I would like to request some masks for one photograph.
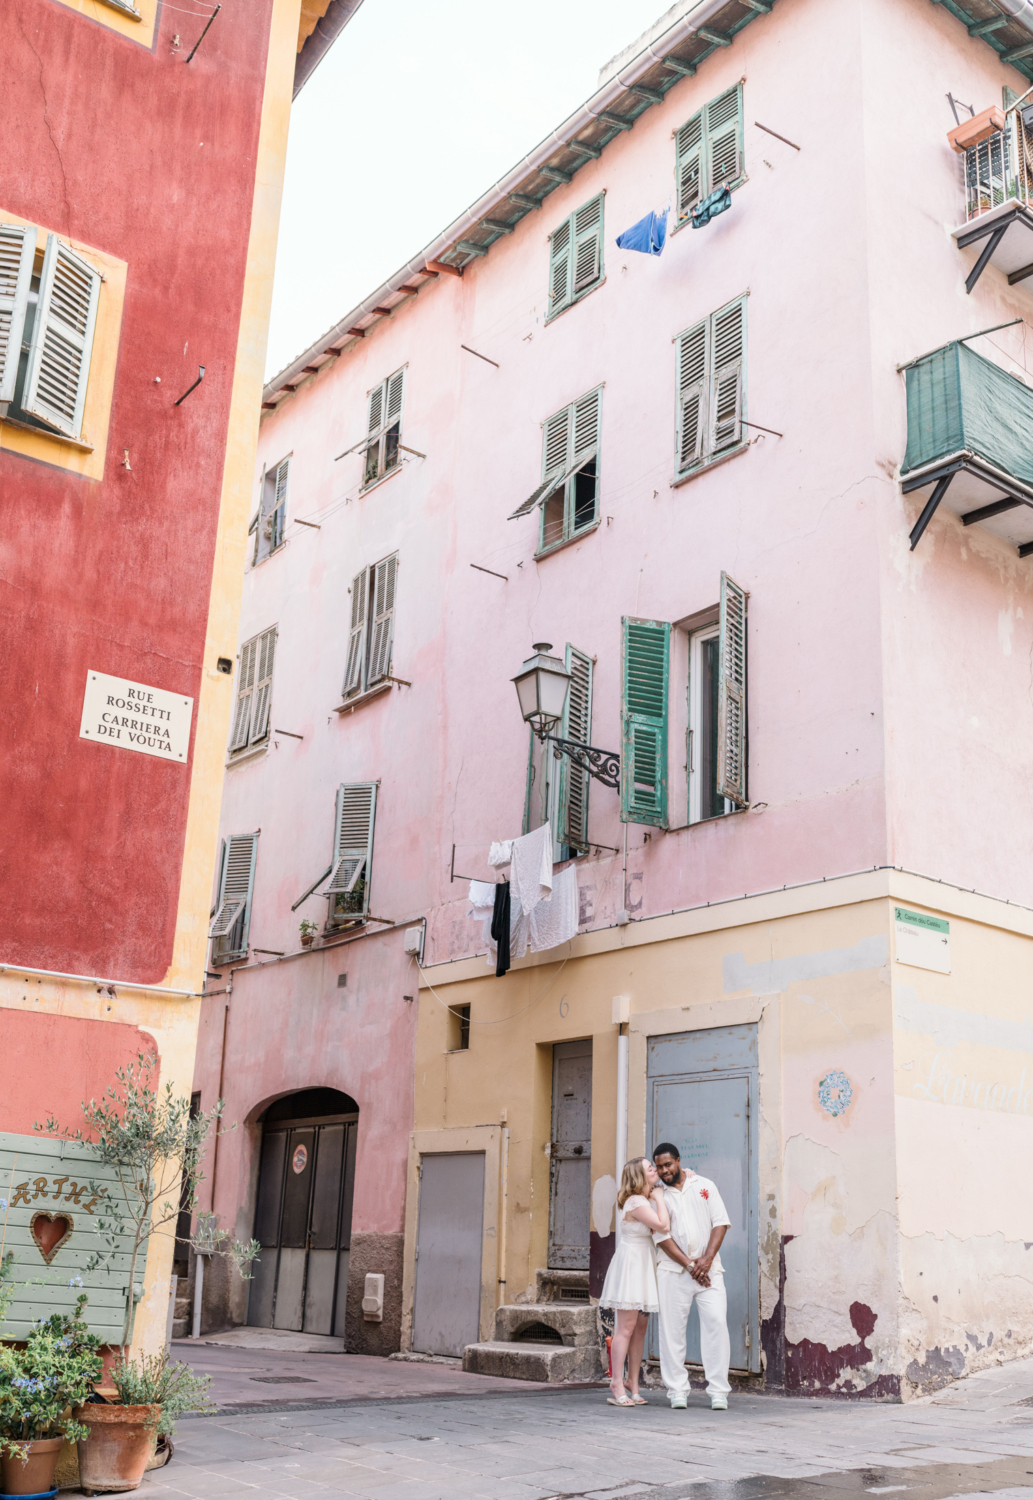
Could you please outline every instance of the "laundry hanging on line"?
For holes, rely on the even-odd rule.
[[[731,190],[727,185],[714,191],[696,205],[691,212],[691,223],[693,228],[705,227],[710,222],[712,218],[725,211],[731,206]]]
[[[500,884],[475,880],[470,881],[471,915],[482,921],[489,966],[494,966],[499,978],[507,971],[513,960],[566,943],[577,933],[580,912],[576,873],[573,864],[554,876],[552,864],[553,832],[550,824],[545,825],[520,839],[493,842],[488,861],[498,869],[509,863],[511,880]],[[504,914],[503,885],[508,896],[508,923]]]
[[[655,256],[660,256],[666,243],[667,219],[669,210],[665,209],[662,214],[651,212],[617,237],[616,244],[620,249],[636,251]]]

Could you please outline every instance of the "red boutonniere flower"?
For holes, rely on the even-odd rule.
[[[709,1192],[705,1187],[700,1190],[700,1195],[703,1199],[708,1200],[709,1198]]]

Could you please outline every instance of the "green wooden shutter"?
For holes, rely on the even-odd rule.
[[[268,737],[270,723],[271,693],[276,637],[276,629],[272,628],[259,636],[256,660],[254,709],[248,743],[255,744]]]
[[[364,469],[364,484],[371,483],[380,473],[381,434],[383,422],[387,381],[382,381],[368,393],[367,440]]]
[[[745,334],[745,299],[741,298],[712,315],[711,357],[710,448],[714,454],[736,445],[742,440],[742,411]]]
[[[690,119],[676,134],[676,188],[677,222],[687,221],[692,209],[702,196],[703,152],[703,115],[702,111]]]
[[[347,662],[342,694],[347,698],[361,692],[364,687],[364,671],[365,667],[369,585],[369,569],[365,568],[353,580],[351,592],[351,619]]]
[[[708,169],[707,191],[736,182],[742,174],[742,85],[738,85],[706,106],[705,144]]]
[[[621,796],[621,821],[659,826],[667,825],[667,765],[670,623],[625,617],[622,621],[623,634]]]
[[[678,424],[676,438],[677,466],[679,471],[684,471],[698,462],[702,456],[706,422],[708,320],[679,336],[677,348],[678,400]]]
[[[100,273],[52,234],[48,237],[41,276],[38,301],[26,374],[23,409],[71,439],[80,437],[101,281]]]
[[[270,513],[268,535],[270,550],[274,550],[282,542],[285,526],[286,503],[290,461],[289,456],[280,462],[276,469],[272,495],[272,508]]]
[[[217,910],[209,928],[209,938],[219,940],[216,957],[220,960],[247,952],[257,850],[257,834],[231,836],[223,842]]]
[[[373,631],[367,685],[372,686],[388,675],[390,671],[398,556],[394,554],[376,565],[374,578],[373,599]]]
[[[717,792],[742,807],[747,806],[747,756],[746,752],[747,700],[747,594],[722,571],[721,578],[720,608],[717,770]]]
[[[249,741],[256,663],[259,639],[255,637],[244,645],[241,650],[238,680],[238,694],[230,747],[231,752],[237,751],[247,746]]]
[[[562,309],[570,301],[572,276],[573,220],[569,218],[552,233],[550,250],[549,291],[549,311],[550,315]]]
[[[404,368],[390,377],[386,383],[386,406],[384,423],[385,427],[383,463],[385,471],[396,466],[399,460],[398,446],[400,441],[401,419],[405,372]]]
[[[564,755],[560,769],[559,816],[559,840],[582,853],[588,849],[588,807],[590,780],[589,774]],[[593,662],[589,656],[567,644],[565,664],[572,674],[561,732],[562,737],[584,745],[591,744],[592,692]]]
[[[148,1244],[141,1245],[136,1266],[135,1289],[128,1287],[133,1237],[128,1233],[119,1234],[112,1251],[99,1226],[107,1193],[123,1203],[115,1168],[100,1162],[89,1147],[37,1135],[25,1135],[0,1132],[0,1195],[7,1203],[3,1253],[13,1252],[13,1297],[5,1319],[0,1325],[0,1338],[6,1341],[25,1341],[33,1322],[54,1312],[71,1313],[81,1289],[89,1298],[85,1315],[90,1331],[108,1345],[121,1342],[128,1296],[142,1297]],[[65,1217],[72,1232],[53,1250],[48,1265],[32,1235],[32,1220],[39,1214]],[[86,1268],[94,1253],[109,1257],[92,1272]],[[101,1191],[97,1195],[89,1190],[91,1180]],[[69,1286],[78,1277],[82,1285]]]
[[[377,788],[375,783],[343,784],[338,788],[335,812],[334,862],[330,877],[321,894],[343,899],[338,915],[365,916],[369,909],[369,895]]]
[[[574,271],[572,295],[576,296],[599,280],[602,272],[603,216],[603,194],[579,208],[574,215],[574,251],[573,255]]]
[[[36,228],[0,223],[0,402],[11,402],[14,397],[37,238]]]

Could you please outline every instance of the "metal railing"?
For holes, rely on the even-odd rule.
[[[1033,130],[1027,127],[1019,109],[1008,111],[1004,130],[996,132],[964,152],[964,178],[966,198],[966,219],[970,221],[1010,201],[1028,206],[1033,198]]]

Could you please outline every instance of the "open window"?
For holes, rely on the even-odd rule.
[[[368,916],[377,789],[377,782],[339,785],[336,798],[333,860],[328,879],[319,893],[329,898],[328,926],[333,927],[364,920]]]
[[[686,224],[697,204],[722,187],[735,188],[744,178],[742,84],[737,86],[711,101],[676,132],[676,165],[677,224]]]
[[[404,367],[370,390],[368,397],[367,428],[363,482],[363,487],[369,487],[398,466],[403,403],[405,371]]]
[[[260,489],[260,501],[255,530],[255,542],[252,562],[256,564],[278,548],[284,539],[290,465],[290,456],[286,456],[276,465],[263,472]]]
[[[356,697],[388,680],[391,670],[394,614],[398,563],[397,552],[372,567],[364,568],[352,581],[349,641],[345,674],[342,693],[345,700]]]
[[[269,735],[272,681],[277,629],[273,627],[245,643],[241,650],[237,689],[237,698],[229,751],[234,754],[266,741]]]
[[[218,894],[209,930],[213,962],[222,962],[247,956],[251,910],[253,894],[258,833],[231,836],[222,841],[219,871]]]
[[[745,363],[746,297],[739,297],[680,335],[677,340],[677,389],[676,472],[680,478],[745,446]]]
[[[527,514],[537,506],[540,512],[539,556],[595,527],[599,518],[600,443],[602,386],[548,418],[543,427],[542,482],[510,516],[509,520]]]

